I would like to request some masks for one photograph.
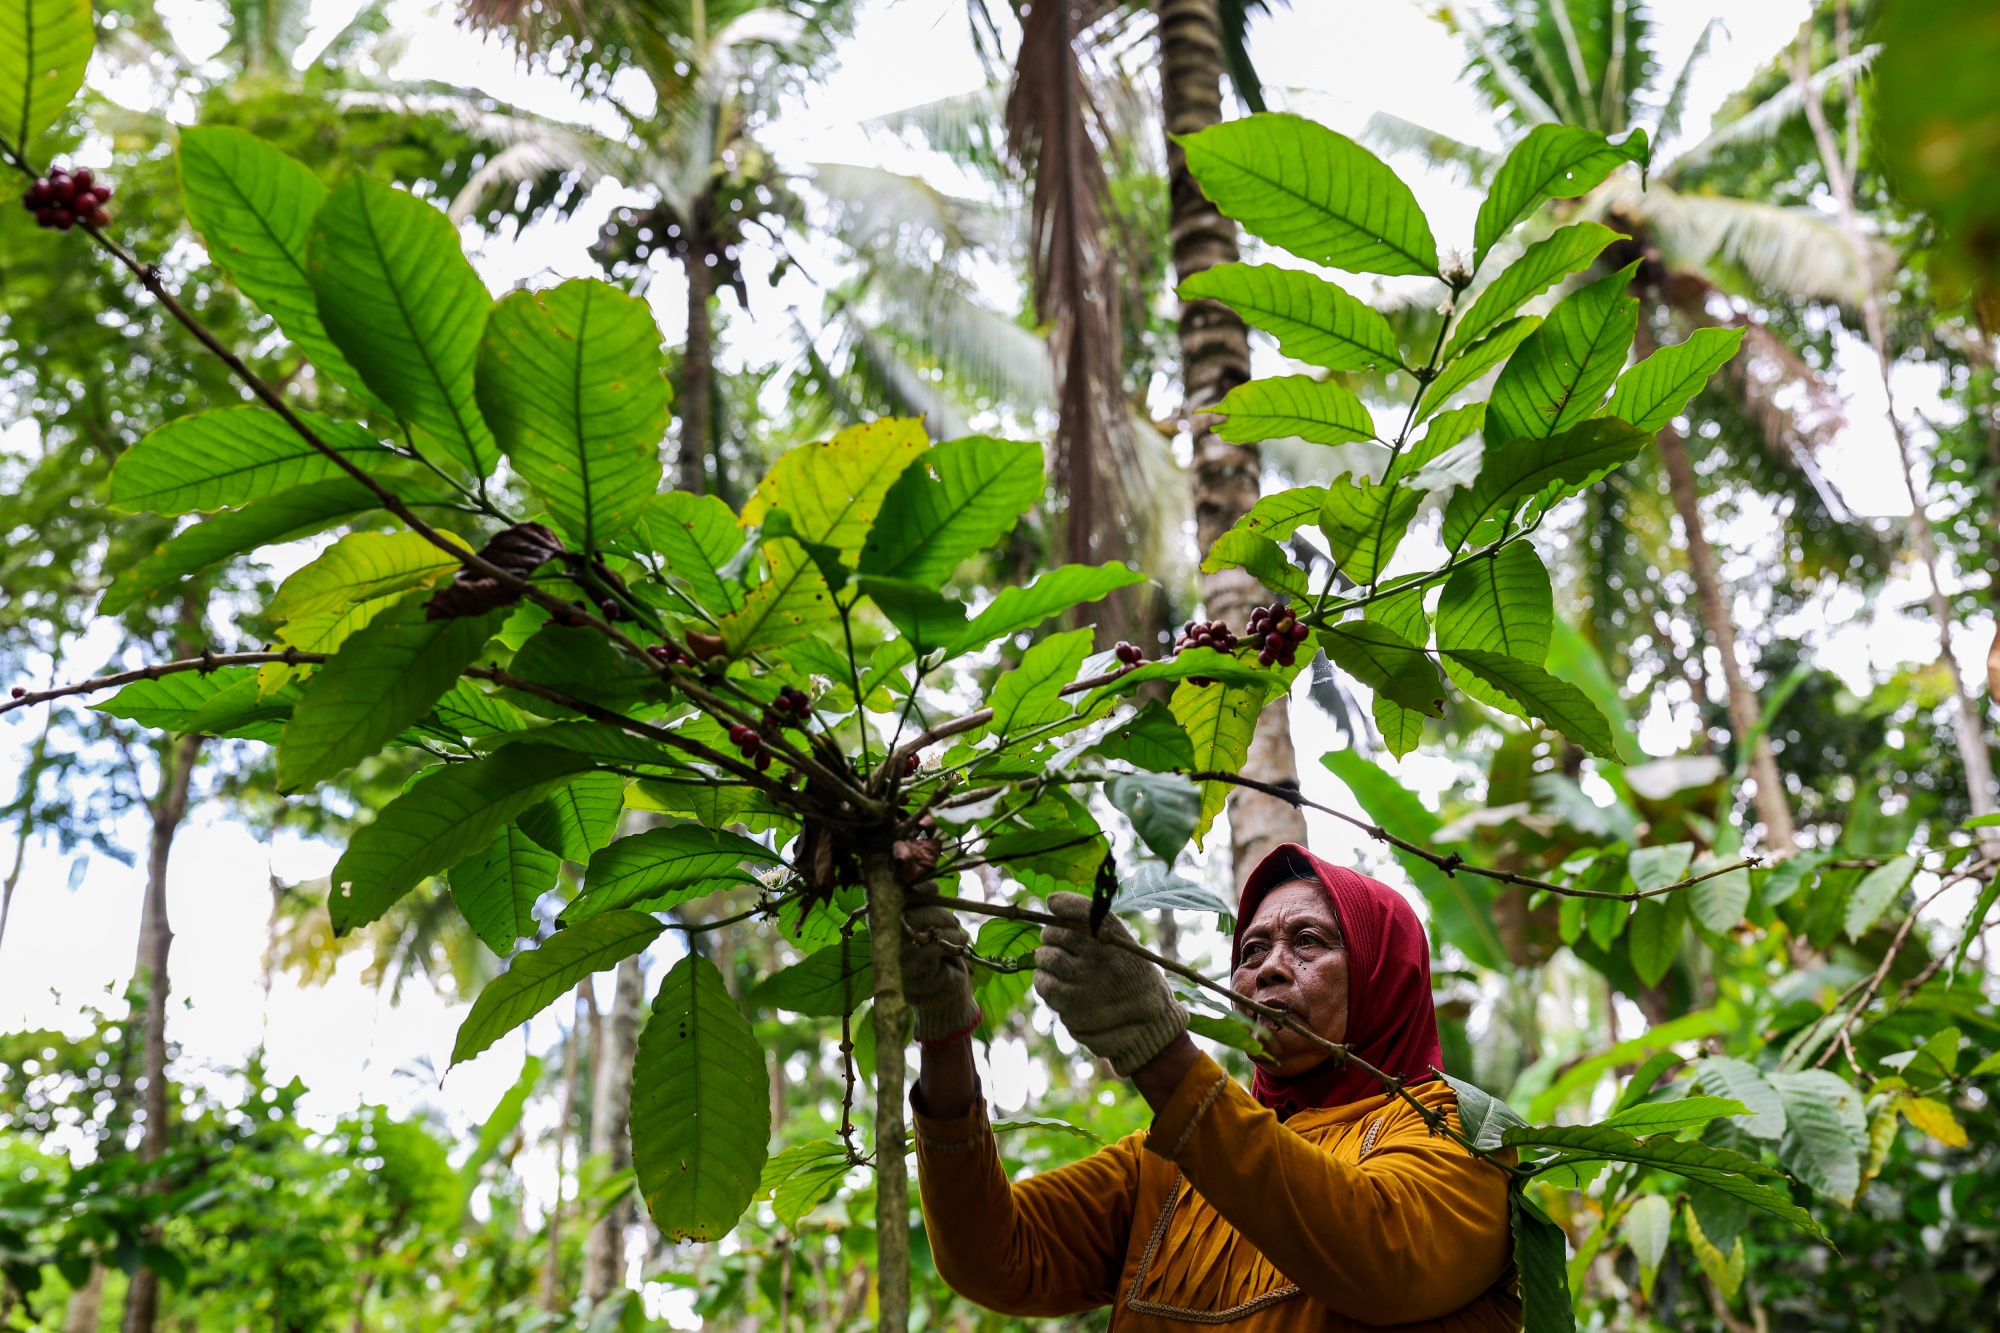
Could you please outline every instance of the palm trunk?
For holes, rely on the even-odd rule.
[[[145,991],[145,1018],[142,1054],[144,1128],[140,1148],[141,1161],[155,1162],[165,1154],[168,1144],[167,1048],[164,1028],[167,1010],[168,962],[172,939],[167,907],[167,873],[173,841],[186,812],[192,774],[202,741],[200,736],[183,736],[164,752],[158,792],[154,801],[147,885],[135,972]],[[142,1267],[132,1274],[123,1314],[122,1333],[153,1333],[158,1311],[159,1286],[157,1273]]]
[[[682,362],[679,405],[681,428],[677,475],[679,488],[697,494],[704,494],[711,429],[712,323],[713,272],[707,261],[711,257],[701,228],[690,225],[690,247],[683,261],[688,283],[688,328]]]
[[[63,1333],[100,1333],[101,1317],[105,1271],[102,1266],[93,1264],[87,1279],[71,1296],[64,1316]]]
[[[631,1166],[629,1124],[633,1060],[639,1032],[644,983],[639,960],[635,955],[618,964],[612,1007],[599,1028],[589,1155],[604,1162],[608,1176]],[[629,1190],[594,1225],[586,1237],[583,1261],[583,1295],[594,1305],[622,1285],[625,1237],[633,1221]]]
[[[1697,484],[1683,438],[1670,424],[1657,433],[1657,446],[1668,477],[1673,504],[1682,522],[1688,549],[1688,564],[1696,586],[1698,610],[1705,634],[1720,656],[1732,732],[1739,742],[1753,733],[1761,713],[1759,699],[1744,678],[1738,657],[1735,630],[1700,510]],[[1766,736],[1760,733],[1753,744],[1747,769],[1754,785],[1753,805],[1764,828],[1764,846],[1775,855],[1788,855],[1796,849],[1795,827],[1787,793]]]
[[[1158,0],[1163,111],[1166,131],[1174,262],[1177,281],[1239,258],[1235,225],[1207,200],[1187,167],[1184,152],[1171,136],[1191,134],[1221,121],[1222,50],[1217,0]],[[1199,548],[1203,554],[1256,503],[1260,493],[1261,459],[1257,448],[1224,442],[1214,431],[1215,417],[1205,411],[1250,376],[1247,330],[1235,313],[1216,301],[1185,301],[1178,317],[1185,409],[1193,439],[1192,485]],[[1229,798],[1232,858],[1238,885],[1261,858],[1280,843],[1305,840],[1304,816],[1288,802],[1239,788]],[[1261,713],[1243,773],[1268,783],[1297,786],[1299,772],[1290,734],[1287,699],[1279,697]],[[1245,571],[1234,569],[1203,576],[1201,590],[1207,614],[1241,628],[1252,606],[1271,600],[1267,591]]]
[[[911,1305],[909,1206],[903,1105],[905,1096],[905,1042],[909,1012],[902,988],[900,960],[904,890],[888,854],[871,855],[866,866],[869,923],[874,987],[872,1016],[876,1041],[876,1108],[875,1125],[878,1333],[907,1333]]]
[[[1883,313],[1882,278],[1875,265],[1873,242],[1862,229],[1854,203],[1855,161],[1840,151],[1819,98],[1810,91],[1809,25],[1802,28],[1794,57],[1793,80],[1800,92],[1843,229],[1859,255],[1865,283],[1862,311],[1866,333],[1876,357],[1884,388],[1887,418],[1898,447],[1899,460],[1912,505],[1908,531],[1928,584],[1927,603],[1940,637],[1940,663],[1951,686],[1955,738],[1965,772],[1970,809],[1975,816],[2000,811],[1995,799],[1993,770],[1985,736],[1983,711],[1969,695],[1950,640],[1954,616],[1940,584],[1936,543],[1918,481],[1914,447],[1897,410],[1891,373],[1894,362]],[[2000,845],[2000,829],[1985,829],[1979,835],[1989,850]],[[1848,44],[1845,4],[1839,10],[1841,44]],[[1848,116],[1862,114],[1849,88]]]

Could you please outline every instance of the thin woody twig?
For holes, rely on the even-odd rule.
[[[204,674],[229,666],[275,663],[302,665],[325,663],[328,654],[287,650],[228,653],[204,652],[196,657],[153,664],[142,668],[116,673],[42,691],[27,692],[0,704],[0,714],[61,698],[98,691],[187,671],[198,671]]]
[[[1582,889],[1469,863],[1457,854],[1439,854],[1391,834],[1385,828],[1306,797],[1294,788],[1267,783],[1233,773],[1217,771],[1198,771],[1185,775],[1195,781],[1219,781],[1250,788],[1300,807],[1310,808],[1339,818],[1374,838],[1427,861],[1450,876],[1462,872],[1502,883],[1545,891],[1562,896],[1631,902],[1674,892],[1733,871],[1761,866],[1762,857],[1749,857],[1661,887],[1625,893]]]

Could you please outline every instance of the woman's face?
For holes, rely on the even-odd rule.
[[[1266,894],[1241,939],[1240,963],[1232,977],[1233,989],[1261,1003],[1287,1012],[1323,1038],[1338,1043],[1346,1038],[1349,1008],[1348,959],[1339,920],[1324,889],[1309,881],[1292,881]],[[1289,1078],[1309,1071],[1328,1059],[1327,1053],[1289,1028],[1266,1028],[1276,1053],[1257,1062],[1269,1073]]]

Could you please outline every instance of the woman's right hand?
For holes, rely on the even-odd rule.
[[[982,1017],[973,992],[968,966],[961,955],[972,941],[951,910],[942,906],[922,906],[905,911],[901,956],[902,983],[905,999],[913,1015],[914,1038],[923,1045],[969,1035]]]

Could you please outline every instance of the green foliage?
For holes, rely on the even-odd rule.
[[[28,0],[0,8],[0,83],[0,136],[22,151],[58,119],[81,87],[94,42],[93,22],[88,0]]]
[[[508,970],[484,989],[457,1033],[452,1058],[454,1064],[474,1057],[588,977],[641,951],[664,931],[664,925],[647,913],[612,911],[557,933],[539,946],[516,955]]]
[[[663,1233],[675,1240],[714,1240],[730,1231],[756,1192],[767,1156],[770,1127],[769,1077],[755,1036],[712,962],[691,952],[663,979],[639,1042],[633,1073],[633,1162],[638,1186]]]

